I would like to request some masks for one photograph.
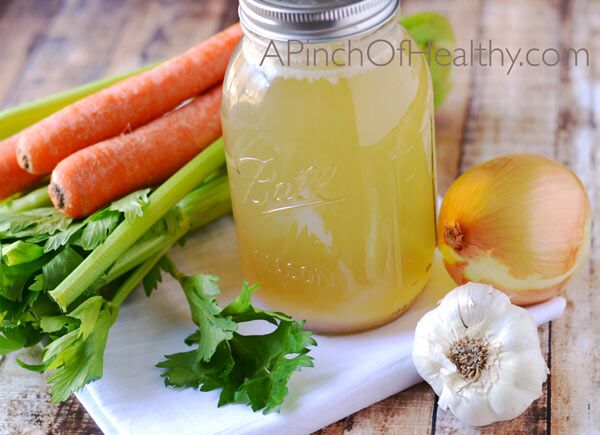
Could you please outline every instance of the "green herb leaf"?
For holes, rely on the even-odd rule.
[[[186,352],[178,353],[166,356],[166,360],[157,364],[157,367],[165,369],[163,374],[165,385],[177,388],[190,388],[199,389],[202,391],[211,391],[215,389],[222,388],[227,381],[230,373],[234,366],[234,362],[230,348],[225,342],[220,344],[210,361],[198,361],[196,350]]]
[[[19,358],[16,358],[16,363],[17,361],[18,365],[27,370],[35,372],[41,373],[48,369],[46,364],[30,364],[23,361]]]
[[[37,343],[43,337],[35,329],[29,326],[24,325],[22,326],[12,327],[12,326],[0,328],[0,355],[4,355],[22,348],[31,346]]]
[[[66,229],[70,224],[73,221],[65,215],[56,211],[54,208],[39,208],[25,212],[0,215],[0,238],[22,238],[35,236],[37,238],[44,237],[46,238],[55,233]]]
[[[40,320],[40,327],[43,332],[50,333],[58,332],[71,322],[72,318],[66,315],[60,315],[56,316],[43,316]]]
[[[130,194],[112,203],[109,210],[118,211],[124,213],[125,219],[128,223],[132,223],[136,218],[142,216],[144,207],[148,204],[149,200],[148,195],[152,189],[145,189]]]
[[[50,391],[53,397],[53,403],[58,403],[67,399],[73,393],[80,390],[85,385],[102,377],[103,369],[103,357],[109,330],[116,319],[118,310],[110,302],[104,301],[102,297],[96,296],[85,301],[68,316],[80,320],[80,326],[76,329],[50,343],[45,350],[43,362],[52,373],[47,381],[52,385]]]
[[[279,407],[288,393],[287,384],[292,374],[304,367],[313,367],[312,358],[307,355],[308,347],[316,344],[310,333],[302,330],[303,323],[293,322],[281,322],[276,330],[270,334],[258,336],[244,336],[237,334],[232,344],[232,353],[236,361],[235,370],[230,377],[230,389],[236,388],[232,399],[230,391],[223,390],[227,394],[220,399],[220,405],[232,402],[249,404],[256,411],[264,408],[266,413]]]
[[[6,355],[6,354],[24,347],[26,342],[26,337],[22,333],[20,329],[14,328],[4,329],[0,331],[0,355]]]
[[[85,251],[91,251],[95,249],[104,242],[110,233],[116,228],[120,221],[120,214],[116,211],[108,211],[104,210],[98,215],[92,215],[86,223],[86,225],[81,236],[80,245]]]
[[[256,320],[263,320],[276,325],[278,320],[289,322],[294,321],[291,317],[283,313],[278,312],[266,311],[255,308],[251,303],[251,298],[253,294],[259,287],[257,284],[251,285],[248,282],[244,281],[242,286],[242,290],[239,296],[234,300],[222,311],[222,315],[229,316],[237,323],[246,322]]]
[[[244,283],[241,295],[222,311],[212,296],[219,293],[216,277],[209,275],[184,276],[171,264],[171,274],[182,283],[191,308],[194,321],[199,327],[198,331],[186,339],[187,345],[196,346],[194,350],[166,356],[166,360],[156,366],[165,369],[162,375],[165,379],[165,385],[177,388],[193,388],[205,391],[221,389],[219,406],[231,403],[241,403],[250,405],[254,411],[262,410],[266,413],[279,408],[288,393],[287,385],[292,374],[303,367],[312,367],[312,357],[307,355],[310,346],[317,345],[311,333],[302,329],[303,323],[294,321],[287,315],[258,309],[251,305],[251,296],[257,287]],[[238,324],[256,320],[264,321],[277,326],[273,332],[262,335],[243,335],[237,332]]]
[[[162,271],[169,272],[169,266],[168,262],[164,256],[158,262],[143,279],[143,287],[146,295],[149,297],[153,291],[157,289],[159,284],[162,282]]]
[[[33,283],[29,286],[28,290],[35,292],[40,292],[44,290],[44,287],[43,274],[40,274],[35,276]]]
[[[44,245],[44,252],[48,253],[56,250],[68,244],[78,231],[86,225],[83,221],[78,223],[72,224],[65,230],[60,232],[53,235],[47,239]]]
[[[199,326],[199,332],[203,338],[199,344],[197,355],[197,359],[205,361],[209,361],[215,352],[218,345],[223,341],[229,340],[233,337],[233,333],[237,328],[236,323],[227,317],[219,316],[221,309],[213,296],[220,293],[217,283],[218,277],[211,275],[197,275],[190,277],[185,277],[182,281],[182,285],[190,306],[193,321]]]
[[[37,318],[33,311],[34,307],[38,302],[40,293],[23,290],[20,296],[19,300],[10,300],[4,296],[0,296],[0,329],[6,327],[27,326],[31,324],[27,323]]]
[[[0,296],[4,297],[9,300],[14,302],[18,302],[22,300],[23,291],[30,278],[37,272],[44,262],[44,257],[31,262],[10,267],[3,262],[5,261],[0,261]]]
[[[67,246],[60,252],[42,268],[44,289],[49,291],[55,288],[61,282],[83,261],[83,257],[76,252],[73,248]]]

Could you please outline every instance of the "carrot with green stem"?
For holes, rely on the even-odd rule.
[[[221,136],[220,104],[221,100],[221,85],[196,98],[186,105],[171,113],[155,120],[129,134],[124,134],[81,150],[60,162],[52,174],[49,194],[55,206],[73,219],[87,216],[108,203],[136,190],[157,185],[172,175],[198,154],[203,149]]]
[[[229,59],[242,34],[241,27],[237,24],[210,38],[185,53],[162,64],[152,70],[129,78],[73,104],[38,123],[22,135],[18,143],[18,159],[20,166],[34,174],[46,174],[51,172],[60,161],[79,150],[137,128],[174,109],[185,101],[222,82]]]

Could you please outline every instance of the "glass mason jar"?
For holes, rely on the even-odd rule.
[[[260,285],[258,296],[267,306],[307,321],[307,327],[320,332],[342,333],[372,328],[397,318],[411,305],[427,283],[435,247],[435,187],[433,93],[427,62],[398,20],[399,0],[382,0],[302,2],[290,0],[240,0],[240,17],[245,35],[232,58],[225,78],[222,120],[233,207],[242,265],[247,279]]]

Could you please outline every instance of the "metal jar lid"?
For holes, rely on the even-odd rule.
[[[400,0],[239,0],[239,15],[242,26],[246,29],[263,37],[283,41],[291,40],[312,41],[324,41],[340,39],[365,33],[384,24],[399,11]]]

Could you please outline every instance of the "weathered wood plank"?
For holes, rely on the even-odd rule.
[[[593,229],[591,257],[588,266],[583,269],[579,277],[569,285],[566,294],[568,303],[565,315],[553,323],[551,336],[552,356],[551,366],[552,376],[551,417],[549,421],[549,428],[552,434],[573,433],[598,433],[600,429],[600,409],[598,402],[600,387],[600,351],[597,344],[600,333],[600,324],[597,317],[600,310],[600,276],[598,269],[600,262],[600,225],[596,218]],[[559,103],[560,117],[557,133],[556,148],[557,158],[575,170],[588,190],[595,217],[599,217],[600,196],[600,97],[600,5],[597,1],[574,0],[561,2],[561,39],[564,49],[571,47],[587,47],[590,51],[590,67],[574,66],[573,62],[563,65],[561,90]]]
[[[352,435],[373,434],[416,434],[427,433],[431,426],[434,395],[430,387],[425,383],[421,383],[342,420],[318,432],[321,435],[339,435],[351,433]]]
[[[136,13],[136,2],[123,2],[119,0],[110,0],[99,2],[91,0],[65,1],[47,27],[37,38],[37,42],[29,54],[27,61],[17,80],[11,85],[11,90],[4,104],[13,105],[29,101],[103,77],[114,47],[120,42],[123,27],[128,18]],[[25,17],[21,22],[21,31],[26,24]],[[44,3],[33,1],[34,8]]]
[[[537,153],[553,159],[556,124],[558,119],[558,95],[560,83],[560,68],[517,66],[507,75],[508,66],[499,66],[500,58],[496,54],[493,59],[494,66],[475,67],[476,73],[472,91],[474,96],[464,138],[461,171],[477,163],[502,154],[521,152]],[[520,48],[526,49],[536,47],[559,47],[559,36],[556,30],[560,23],[557,5],[554,0],[508,0],[501,2],[485,0],[480,26],[482,31],[478,42],[487,45],[490,40],[494,47],[510,49],[513,53]],[[481,61],[488,64],[487,53]]]
[[[456,68],[454,85],[446,100],[436,113],[436,140],[438,183],[439,193],[443,194],[454,180],[459,172],[462,143],[473,90],[474,71],[470,68]],[[444,14],[452,24],[456,38],[457,47],[468,47],[470,41],[477,38],[480,28],[481,0],[439,0],[417,1],[403,1],[402,13],[409,14],[421,11],[434,11]]]
[[[54,416],[47,432],[48,434],[67,435],[99,435],[102,433],[96,424],[75,396],[56,406],[54,410]]]
[[[8,95],[23,72],[31,55],[43,38],[47,27],[52,18],[61,7],[61,0],[51,0],[42,2],[22,1],[0,1],[0,42],[2,57],[0,72],[0,106],[9,104]],[[27,25],[26,30],[22,27],[25,21]]]
[[[151,62],[162,60],[181,53],[225,27],[237,21],[237,9],[233,2],[225,0],[207,2],[203,1],[160,2],[156,1],[143,3],[144,7],[139,7],[136,13],[131,15],[124,27],[121,41],[114,47],[109,65],[105,72],[107,76]]]

